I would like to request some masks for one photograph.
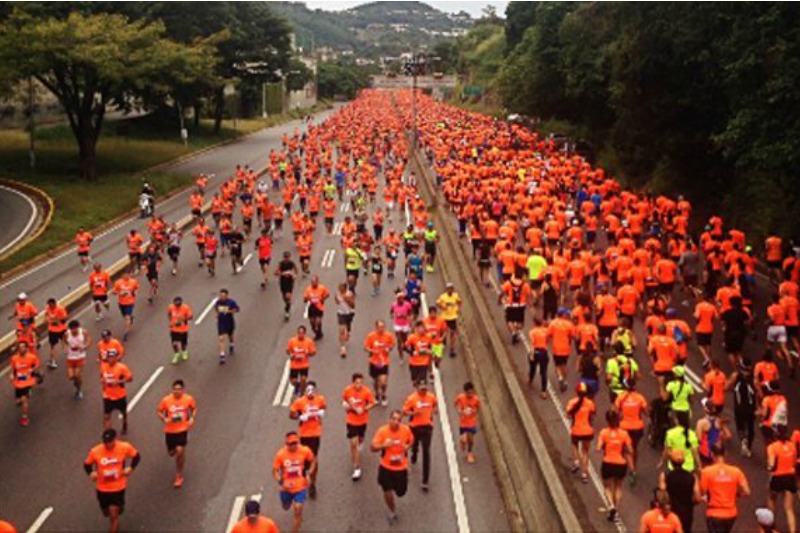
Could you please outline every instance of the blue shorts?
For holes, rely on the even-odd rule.
[[[475,435],[478,431],[478,427],[460,427],[459,430],[459,435],[467,434],[471,434]]]
[[[123,317],[132,316],[134,311],[134,306],[135,305],[132,304],[128,305],[119,305],[119,309]]]
[[[284,509],[289,509],[293,503],[304,504],[306,500],[307,494],[307,489],[304,489],[298,492],[294,493],[283,491],[279,492],[281,503]]]

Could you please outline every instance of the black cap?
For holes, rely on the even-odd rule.
[[[108,443],[113,441],[115,440],[117,436],[117,432],[112,428],[111,429],[107,429],[103,431],[102,436],[102,440],[104,443]]]
[[[249,500],[245,505],[245,516],[249,517],[254,516],[258,516],[260,513],[260,503],[254,500]]]
[[[105,329],[101,332],[101,336],[104,337],[111,337],[112,335],[111,331],[107,329]]]

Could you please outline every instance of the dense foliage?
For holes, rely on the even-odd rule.
[[[797,4],[747,2],[725,3],[630,2],[626,3],[510,2],[506,14],[506,55],[498,83],[507,111],[570,122],[574,132],[590,141],[602,156],[603,162],[633,185],[659,191],[686,192],[700,207],[724,208],[733,222],[759,234],[776,230],[800,236],[800,221],[791,212],[800,200],[800,135],[800,8]]]

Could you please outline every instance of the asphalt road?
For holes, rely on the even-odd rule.
[[[285,365],[285,345],[299,324],[307,324],[297,293],[290,320],[285,323],[276,282],[261,292],[257,260],[251,255],[244,270],[234,277],[226,260],[220,260],[215,279],[197,265],[197,253],[189,238],[185,243],[177,278],[162,268],[163,291],[152,306],[141,295],[125,361],[135,374],[128,397],[141,396],[130,415],[129,441],[139,449],[144,459],[130,480],[122,529],[133,531],[224,531],[230,520],[238,517],[236,503],[254,495],[262,497],[262,511],[276,519],[281,530],[289,530],[292,516],[279,508],[278,489],[270,475],[272,459],[288,430],[297,428],[281,401],[283,390],[279,390]],[[102,531],[108,527],[96,504],[94,489],[80,466],[90,447],[100,441],[102,403],[98,381],[89,378],[83,402],[74,401],[62,367],[50,373],[32,399],[30,428],[18,427],[11,386],[3,385],[0,403],[0,479],[0,515],[24,530],[51,507],[41,530],[53,531]],[[329,307],[324,320],[325,338],[318,343],[319,355],[312,361],[311,375],[329,404],[320,454],[319,496],[307,505],[303,529],[313,531],[389,530],[376,477],[378,457],[371,453],[364,462],[364,476],[357,484],[350,480],[351,469],[340,396],[353,371],[367,372],[366,356],[359,347],[377,317],[387,319],[392,285],[385,283],[381,296],[371,298],[361,279],[349,358],[343,360],[338,357],[334,310]],[[479,433],[474,466],[447,456],[445,442],[457,439],[457,415],[451,404],[466,378],[464,366],[458,358],[444,361],[441,379],[450,431],[442,431],[442,416],[435,425],[430,493],[421,492],[419,465],[411,471],[409,493],[399,503],[400,522],[392,529],[406,531],[455,531],[457,520],[454,490],[462,489],[469,528],[476,531],[508,530],[487,450]],[[237,352],[224,367],[218,364],[215,321],[212,313],[193,326],[190,335],[191,360],[172,366],[165,309],[175,295],[181,294],[199,319],[220,288],[227,286],[243,310],[237,319]],[[158,402],[178,376],[186,381],[187,392],[197,399],[198,419],[189,442],[185,485],[179,492],[172,488],[174,463],[166,454],[160,423],[154,412]],[[288,126],[245,139],[242,143],[204,156],[211,169],[194,160],[191,169],[223,173],[237,163],[258,164]],[[337,236],[325,237],[321,223],[316,233],[312,269],[331,290],[345,277]],[[380,407],[372,412],[368,435],[388,419],[389,409],[399,407],[412,389],[407,371],[393,359],[389,383],[389,407]],[[121,335],[122,321],[116,312],[97,323],[87,307],[77,313],[95,340],[104,327]],[[71,254],[61,265],[44,267],[35,277],[60,278],[62,268],[77,279],[82,277]],[[120,257],[125,252],[110,234],[102,238],[108,259]],[[425,279],[430,297],[443,291],[443,281],[435,274]],[[275,256],[293,247],[289,237],[276,240]],[[167,217],[183,216],[189,209],[180,200]],[[338,250],[330,267],[321,266],[328,250]],[[39,282],[39,292],[62,289],[60,279],[52,290],[46,281]],[[86,376],[95,376],[95,362],[87,363]],[[303,289],[309,280],[298,280],[297,289]],[[336,221],[341,221],[346,213],[338,211]]]
[[[0,185],[0,257],[28,235],[33,230],[38,211],[35,201],[20,191],[9,187]]]

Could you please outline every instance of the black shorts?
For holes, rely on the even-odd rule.
[[[146,279],[151,282],[157,282],[159,278],[159,275],[157,270],[150,270],[149,267],[146,275]]]
[[[94,302],[97,302],[104,303],[108,301],[108,296],[109,295],[106,294],[102,295],[93,295],[92,298]]]
[[[378,483],[385,492],[393,491],[397,497],[402,497],[407,493],[408,479],[408,473],[407,469],[397,471],[395,470],[390,470],[382,466],[379,466],[378,479]]]
[[[131,264],[138,265],[141,261],[141,254],[139,253],[129,253],[129,259]]]
[[[308,317],[311,318],[322,318],[324,313],[324,312],[315,305],[314,304],[310,304],[308,308]]]
[[[797,338],[800,331],[800,326],[791,326],[787,325],[786,327],[785,325],[787,337],[790,338]]]
[[[610,339],[613,333],[617,326],[599,326],[598,329],[599,334],[599,338],[604,339]]]
[[[50,346],[54,346],[58,344],[63,341],[64,337],[66,331],[56,332],[48,331],[48,341]]]
[[[279,282],[280,288],[281,293],[285,294],[292,293],[294,288],[294,280],[290,278],[281,277]]]
[[[369,374],[373,379],[377,379],[380,375],[388,375],[389,371],[388,365],[382,366],[377,366],[373,364],[369,364]]]
[[[188,434],[187,430],[182,432],[174,433],[165,433],[165,440],[167,449],[170,453],[178,447],[186,447],[188,440]]]
[[[529,282],[531,289],[535,291],[537,291],[542,288],[541,287],[543,283],[543,280],[536,280],[531,279]]]
[[[87,257],[89,256],[89,252],[87,251],[79,251],[78,254],[79,257]]]
[[[696,287],[698,284],[698,276],[695,274],[690,274],[688,275],[684,275],[683,277],[685,286],[686,285],[692,287]]]
[[[350,331],[354,317],[354,313],[342,314],[344,313],[337,313],[337,323],[341,326],[346,326]]]
[[[410,376],[413,383],[415,383],[420,380],[426,380],[428,373],[428,366],[419,366],[409,365]]]
[[[290,369],[290,379],[298,379],[301,377],[306,377],[307,379],[309,372],[309,368],[303,368],[301,369]]]
[[[696,333],[696,338],[698,346],[710,346],[712,343],[712,333]]]
[[[725,350],[730,353],[737,353],[742,351],[744,345],[745,339],[744,337],[736,337],[732,338],[725,338],[724,342]]]
[[[619,480],[623,480],[627,474],[627,464],[618,464],[603,462],[601,466],[601,477],[603,480],[614,479]]]
[[[300,437],[300,444],[309,448],[313,452],[315,457],[317,457],[319,449],[321,442],[321,437]]]
[[[188,342],[188,332],[179,332],[171,331],[170,334],[171,343],[180,343],[183,347],[187,346]]]
[[[507,307],[505,310],[505,318],[506,322],[515,323],[524,323],[525,307],[519,306],[515,306],[513,307]]]
[[[346,435],[347,439],[352,439],[357,437],[361,440],[363,440],[366,434],[367,424],[360,425],[356,425],[346,424]]]
[[[671,282],[667,283],[659,283],[659,289],[662,294],[668,295],[672,293],[674,288],[674,282]]]
[[[454,320],[446,320],[445,322],[449,330],[454,331],[458,330],[457,329],[457,319],[452,319]]]
[[[631,438],[633,448],[636,449],[640,440],[643,436],[644,432],[644,429],[637,429],[635,430],[626,430]]]
[[[569,355],[559,355],[553,354],[553,359],[556,366],[563,366],[567,365],[569,359]]]
[[[352,276],[357,279],[359,277],[360,269],[346,269],[346,276],[348,277]]]
[[[274,219],[274,224],[276,229],[281,229],[283,225],[283,219],[281,218],[279,219]]]
[[[580,435],[578,436],[571,436],[571,443],[574,445],[578,445],[578,443],[583,442],[591,442],[595,436],[591,435]]]
[[[118,411],[123,414],[127,413],[127,397],[116,400],[111,400],[104,398],[103,401],[103,410],[104,414],[111,414],[114,410]]]
[[[793,494],[797,493],[797,484],[795,475],[791,474],[785,475],[775,475],[770,478],[769,489],[771,492],[778,493],[788,492]]]
[[[267,266],[270,264],[271,260],[271,258],[259,258],[259,265],[262,267]]]
[[[324,220],[325,225],[333,225],[334,222],[334,218],[332,217],[325,217]]]
[[[767,264],[769,268],[776,269],[780,269],[782,265],[782,263],[779,259],[778,261],[767,261]]]
[[[178,246],[170,246],[167,251],[167,253],[171,260],[176,261],[177,261],[180,253],[181,248]]]
[[[235,327],[219,327],[218,325],[218,336],[223,336],[234,337]]]
[[[112,506],[119,508],[119,515],[123,514],[125,505],[125,490],[110,492],[96,491],[99,504],[104,515],[107,516],[109,508]]]
[[[25,397],[29,397],[32,387],[24,387],[22,388],[15,388],[15,398],[18,399]]]

